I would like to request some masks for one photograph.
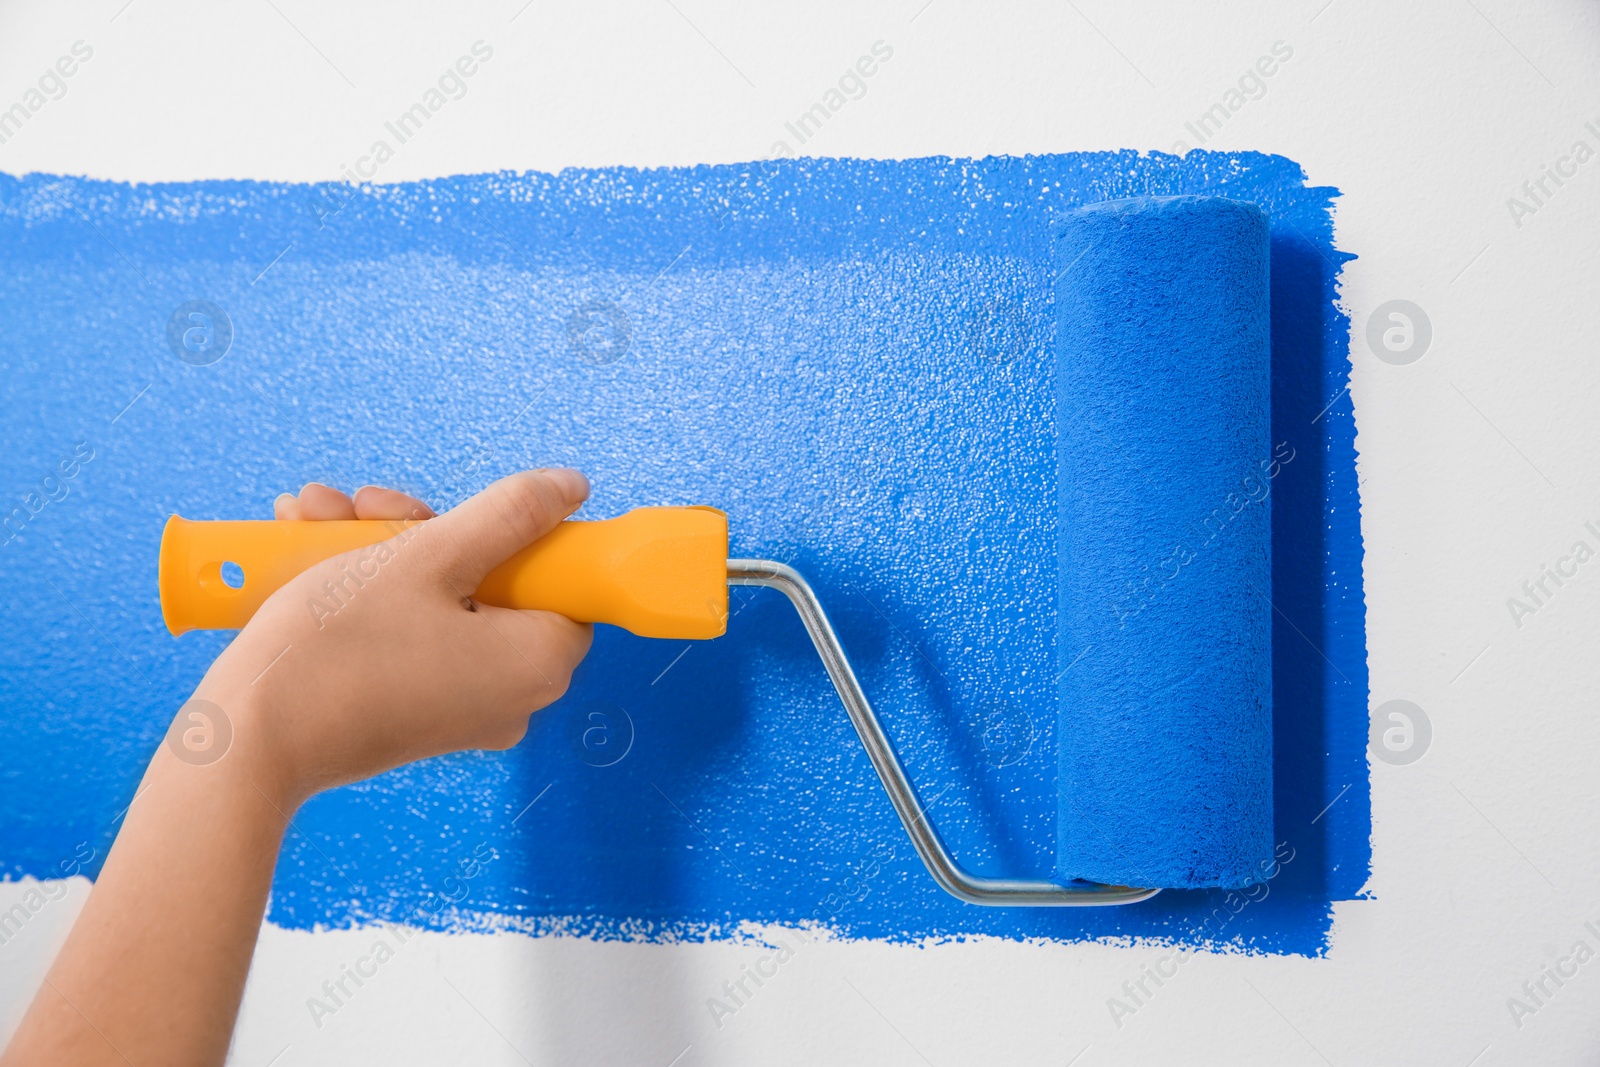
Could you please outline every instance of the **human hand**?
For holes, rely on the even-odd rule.
[[[225,745],[201,753],[170,742],[157,748],[88,900],[5,1055],[4,1063],[223,1063],[283,837],[295,808],[313,793],[426,757],[462,749],[511,747],[525,735],[530,713],[560,697],[591,641],[591,629],[549,612],[512,610],[476,603],[470,597],[488,572],[572,513],[588,495],[588,482],[574,470],[546,470],[513,474],[436,519],[423,503],[391,490],[364,488],[354,498],[317,484],[274,504],[279,519],[424,519],[389,540],[317,564],[273,593],[208,671],[194,695],[219,707],[232,729]],[[181,711],[174,731],[193,720]]]
[[[386,541],[317,564],[272,594],[208,672],[194,695],[221,708],[233,727],[232,747],[289,811],[315,792],[378,774],[399,765],[455,750],[511,748],[526,735],[529,714],[561,697],[590,644],[593,629],[552,613],[492,607],[470,599],[485,575],[511,555],[548,532],[587,499],[589,483],[576,471],[558,469],[512,474],[438,518],[423,502],[392,490],[367,486],[351,497],[315,482],[274,502],[278,520],[427,519]]]

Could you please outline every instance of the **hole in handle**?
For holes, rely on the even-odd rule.
[[[212,561],[200,565],[196,574],[197,583],[200,589],[211,595],[230,596],[241,591],[245,583],[246,575],[241,565],[234,561]]]

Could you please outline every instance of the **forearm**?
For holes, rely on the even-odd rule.
[[[151,763],[83,911],[3,1059],[4,1064],[221,1064],[225,1057],[289,814],[297,799],[278,786],[237,715],[236,734],[224,756],[204,766],[184,761],[164,741]]]

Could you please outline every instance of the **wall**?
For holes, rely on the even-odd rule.
[[[741,22],[729,12],[667,7],[625,33],[563,22],[542,7],[477,9],[446,26],[264,9],[258,26],[208,24],[209,15],[108,6],[99,18],[8,14],[6,70],[41,70],[81,38],[95,54],[0,152],[0,166],[131,180],[247,178],[323,183],[362,161],[378,132],[480,38],[496,51],[466,92],[380,167],[383,182],[511,168],[685,164],[765,158],[780,142],[825,155],[900,157],[1198,146],[1195,124],[1213,103],[1237,103],[1204,147],[1276,151],[1305,165],[1312,184],[1339,186],[1338,246],[1362,255],[1343,269],[1355,373],[1349,398],[1359,421],[1372,701],[1413,700],[1433,721],[1427,754],[1408,765],[1380,745],[1372,772],[1373,870],[1366,901],[1331,904],[1331,929],[1303,955],[1193,956],[1150,997],[1125,991],[1172,950],[1054,937],[1039,943],[997,938],[919,947],[874,940],[803,942],[788,924],[760,932],[788,953],[772,981],[728,1016],[708,1004],[775,950],[749,940],[675,945],[440,931],[412,933],[378,980],[331,1017],[313,1019],[306,1001],[383,935],[373,927],[330,931],[294,914],[294,894],[276,896],[235,1051],[240,1062],[437,1057],[466,1048],[481,1058],[803,1062],[825,1057],[967,1063],[994,1057],[1116,1062],[1164,1055],[1366,1062],[1396,1043],[1477,1062],[1574,1059],[1588,1038],[1586,974],[1515,1019],[1506,1002],[1586,934],[1588,864],[1580,820],[1542,814],[1583,809],[1582,580],[1517,619],[1506,603],[1596,517],[1583,509],[1580,406],[1589,382],[1576,361],[1575,297],[1593,264],[1575,241],[1595,203],[1583,170],[1533,201],[1518,188],[1587,133],[1579,100],[1594,26],[1520,20],[1490,9],[1420,13],[1411,24],[1342,4],[1285,15],[1233,10],[1157,27],[1089,6],[1003,25],[938,0],[929,7]],[[335,407],[269,419],[240,370],[236,400],[214,413],[271,428],[283,479],[322,475],[339,435]],[[481,451],[485,397],[454,418],[417,400],[396,373],[391,411],[449,427],[446,438],[407,450],[397,429],[353,459],[400,474],[453,445],[446,473]],[[12,899],[44,901],[6,951],[18,1005],[69,918],[82,881],[6,884]],[[54,609],[50,652],[92,672],[124,670],[99,643],[125,605],[91,602],[86,613]],[[109,474],[111,447],[60,506],[64,532],[150,506]],[[1368,344],[1368,320],[1392,299],[1415,302],[1433,324],[1429,349],[1417,362]],[[880,39],[895,55],[804,145],[787,129]],[[55,706],[31,706],[25,726],[68,735],[85,695],[63,685]],[[147,394],[115,424],[120,435],[188,410]],[[135,729],[121,743],[91,731],[98,768],[148,742]],[[1509,699],[1532,686],[1544,695],[1537,732],[1517,723]],[[1239,77],[1281,40],[1293,53],[1259,84]],[[178,467],[185,474],[233,461],[200,440]],[[44,417],[68,398],[23,394],[20,409]],[[843,744],[820,749],[813,770],[860,758]],[[37,598],[36,579],[7,567],[14,597]],[[204,658],[188,650],[161,667],[178,675]],[[241,509],[261,495],[248,483],[231,488]],[[95,864],[65,850],[63,874]],[[420,785],[448,779],[448,771],[418,771]],[[864,611],[854,639],[873,640]],[[235,34],[253,47],[216,49]]]

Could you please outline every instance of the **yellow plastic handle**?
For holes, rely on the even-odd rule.
[[[645,638],[708,639],[724,634],[728,612],[726,513],[712,507],[644,507],[605,521],[567,521],[490,572],[475,594],[482,603],[506,607],[551,610],[578,621],[612,623]],[[388,541],[390,545],[353,561],[307,598],[306,610],[318,618],[335,614],[368,583],[379,580],[388,560],[403,557],[412,521],[192,521],[173,515],[163,531],[158,579],[163,617],[173,635],[196,629],[241,629],[269,595],[314,564],[346,552]],[[237,588],[224,579],[223,565],[232,563],[243,571],[243,582]]]

